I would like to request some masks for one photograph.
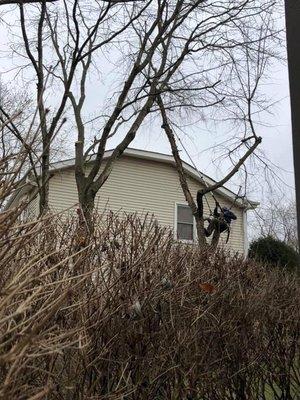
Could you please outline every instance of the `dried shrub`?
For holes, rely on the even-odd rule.
[[[49,215],[38,221],[11,227],[2,234],[0,287],[1,291],[0,305],[1,353],[0,374],[1,378],[0,395],[3,399],[202,399],[210,400],[245,399],[296,399],[299,394],[299,334],[300,294],[298,276],[283,271],[263,269],[250,260],[246,261],[237,256],[233,257],[222,251],[211,254],[196,247],[174,243],[170,231],[162,228],[150,217],[139,218],[135,215],[118,215],[95,216],[95,228],[89,238],[84,238],[84,231],[76,218]]]

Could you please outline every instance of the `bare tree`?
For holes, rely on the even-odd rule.
[[[29,169],[36,174],[36,170],[37,154],[39,145],[38,138],[37,129],[32,129],[34,122],[32,119],[32,113],[34,114],[32,107],[31,100],[26,93],[13,91],[10,86],[0,83],[0,130],[1,146],[0,150],[1,168],[0,176],[1,182],[0,208],[3,208],[7,198],[14,189],[20,179],[24,178],[24,173]]]
[[[223,96],[221,102],[226,111],[226,120],[232,117],[235,122],[239,121],[239,128],[243,128],[233,147],[228,149],[227,158],[233,163],[229,171],[222,179],[211,185],[204,184],[204,188],[199,190],[195,200],[190,190],[184,171],[176,137],[173,132],[174,121],[168,114],[165,102],[161,96],[156,97],[162,120],[162,125],[170,144],[174,158],[181,186],[186,199],[193,213],[196,223],[199,246],[207,245],[205,234],[204,223],[206,219],[204,215],[203,199],[208,193],[212,194],[218,208],[222,209],[213,193],[228,182],[245,164],[249,157],[253,155],[261,142],[263,138],[256,133],[254,116],[262,109],[266,108],[265,101],[259,102],[258,89],[268,63],[272,55],[267,42],[270,38],[274,39],[270,26],[270,20],[256,27],[256,35],[247,28],[241,32],[242,41],[232,49],[225,45],[222,49],[228,61],[224,65],[223,74],[226,80],[223,84],[210,87],[209,90],[215,89],[219,96]],[[218,218],[216,218],[216,226],[212,240],[212,248],[216,247],[219,241],[220,235],[218,228]],[[201,89],[206,91],[207,87]]]
[[[289,199],[284,195],[273,195],[266,203],[253,217],[252,229],[254,237],[262,236],[264,237],[271,236],[277,239],[285,242],[291,246],[296,250],[298,250],[297,232],[297,217],[295,201]]]
[[[120,24],[109,29],[109,20],[115,16],[114,3],[106,3],[90,2],[87,7],[82,7],[78,0],[74,2],[65,1],[58,9],[53,9],[49,11],[45,2],[33,9],[25,10],[24,4],[20,2],[20,21],[25,53],[34,72],[37,90],[36,101],[41,129],[42,141],[41,171],[40,184],[40,214],[48,209],[48,184],[50,175],[49,169],[51,150],[51,145],[57,133],[66,121],[66,111],[68,99],[72,97],[72,86],[78,77],[78,73],[82,75],[82,81],[86,79],[87,71],[91,64],[92,54],[118,36],[131,22],[140,13],[140,9],[133,8],[124,25]],[[55,107],[49,99],[49,91],[56,84],[60,95],[55,98]],[[83,100],[79,100],[78,108],[82,107]],[[60,49],[59,42],[62,38],[63,42]]]
[[[26,93],[12,91],[11,87],[0,84],[0,140],[1,144],[0,149],[0,226],[4,234],[1,239],[3,243],[9,240],[15,229],[18,230],[19,223],[25,222],[30,213],[29,205],[36,196],[40,189],[39,184],[28,193],[22,192],[30,182],[30,173],[38,179],[37,165],[40,157],[40,126],[36,122],[37,110],[33,109],[31,100]],[[16,195],[18,199],[14,207],[13,203]]]
[[[233,60],[229,55],[241,48],[255,49],[250,54],[259,51],[257,43],[263,42],[263,36],[257,37],[257,32],[261,34],[261,23],[257,20],[268,14],[273,3],[268,0],[258,3],[253,0],[237,0],[233,2],[213,4],[198,0],[192,2],[185,0],[150,0],[146,2],[115,3],[111,2],[91,2],[85,7],[78,1],[72,2],[64,1],[63,6],[57,9],[42,3],[34,20],[20,4],[21,28],[27,56],[34,68],[37,81],[37,100],[43,140],[41,176],[40,211],[47,209],[50,149],[55,132],[63,122],[68,100],[71,104],[77,133],[77,140],[75,144],[75,174],[80,203],[87,219],[94,206],[95,196],[108,178],[116,161],[133,140],[149,114],[157,112],[163,106],[168,113],[175,111],[199,115],[206,108],[227,104],[225,100],[231,98],[231,104],[235,95],[228,90],[233,71],[238,68],[237,57]],[[119,87],[111,97],[109,107],[104,111],[99,110],[99,127],[95,133],[93,142],[89,146],[88,139],[90,133],[85,119],[87,94],[86,83],[94,68],[98,68],[96,54],[108,54],[116,43],[119,47],[116,51],[123,69]],[[250,138],[245,136],[241,145],[248,145],[253,138],[254,142],[237,163],[232,171],[209,191],[213,191],[230,179],[261,141],[253,131]],[[49,85],[62,88],[62,93],[55,110],[48,111],[45,94]],[[104,153],[111,137],[117,135],[122,137],[109,159],[104,162]],[[36,31],[27,28],[34,21],[37,25]],[[94,160],[90,168],[91,155]],[[269,26],[267,35],[272,34]],[[45,46],[50,49],[46,55]],[[235,92],[236,99],[240,96]]]
[[[161,1],[151,1],[144,6],[137,17],[132,19],[126,30],[120,32],[118,39],[123,45],[122,55],[124,60],[128,61],[128,69],[119,90],[116,94],[115,101],[111,103],[109,113],[91,146],[86,149],[86,131],[82,112],[86,94],[85,89],[87,71],[91,62],[91,51],[88,51],[82,69],[80,95],[77,100],[71,89],[69,93],[75,116],[78,135],[76,145],[76,179],[79,195],[79,199],[87,218],[89,213],[93,208],[96,194],[108,178],[115,162],[134,139],[138,130],[148,115],[157,111],[157,103],[162,99],[167,109],[177,110],[188,109],[198,113],[202,108],[215,106],[224,100],[224,94],[219,92],[220,73],[230,62],[232,70],[233,61],[223,57],[218,61],[219,55],[246,45],[254,47],[264,39],[262,35],[254,38],[249,31],[251,17],[270,9],[271,3],[267,2],[258,6],[251,1],[230,3],[227,8],[220,5],[216,7],[199,0],[192,3],[178,0],[173,2]],[[250,138],[244,137],[243,144],[247,145],[253,137],[255,142],[225,178],[208,191],[213,191],[229,180],[261,141],[253,131]],[[125,135],[104,165],[103,156],[109,139],[120,131]],[[91,152],[94,156],[92,167],[87,173],[84,166],[89,161]],[[261,26],[257,23],[253,25],[253,33],[261,33]],[[236,33],[234,29],[238,24],[245,25],[241,35],[239,26]],[[95,48],[92,37],[89,44],[91,50]],[[233,98],[232,93],[226,93],[227,97]],[[218,54],[211,60],[213,51]],[[230,78],[232,73],[230,70],[226,79]],[[257,45],[255,51],[260,51]],[[250,98],[254,94],[249,92]],[[202,64],[197,64],[202,59]],[[268,28],[268,34],[272,31]],[[128,42],[127,36],[131,36]]]

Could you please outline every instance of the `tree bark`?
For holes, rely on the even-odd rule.
[[[43,142],[43,153],[41,159],[41,177],[40,188],[39,211],[39,215],[41,216],[42,215],[49,210],[49,190],[50,168],[50,142],[49,144],[47,140]]]
[[[195,219],[196,225],[197,237],[198,243],[200,247],[204,247],[207,245],[206,238],[204,232],[203,204],[202,199],[201,198],[200,210],[203,210],[199,212],[199,204],[197,208],[197,206],[189,189],[181,158],[180,158],[178,149],[175,137],[169,123],[164,105],[160,95],[157,95],[157,102],[159,106],[163,122],[162,128],[164,129],[169,141],[179,177],[181,187],[185,197],[188,204],[191,209]]]
[[[212,250],[214,250],[215,251],[218,245],[220,238],[220,231],[219,229],[215,229],[213,235],[212,240],[210,245]]]
[[[96,191],[95,193],[92,189],[88,189],[87,187],[84,188],[80,188],[80,190],[78,190],[79,196],[79,201],[80,207],[82,211],[84,219],[83,223],[85,223],[87,228],[89,232],[93,232],[93,213],[95,201]]]

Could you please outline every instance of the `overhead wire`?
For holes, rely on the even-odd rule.
[[[180,143],[182,147],[190,161],[192,165],[197,172],[200,178],[203,182],[204,184],[207,188],[209,187],[206,182],[203,175],[201,174],[192,158],[189,153],[178,134],[177,135],[176,131],[173,131],[177,139]],[[211,215],[212,215],[212,210],[208,201],[205,194],[204,193],[204,197],[208,207]],[[211,194],[217,205],[218,204],[220,206],[213,192],[211,190]]]

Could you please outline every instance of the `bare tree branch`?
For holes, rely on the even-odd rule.
[[[15,4],[22,5],[36,3],[41,3],[39,4],[46,3],[52,3],[58,0],[0,0],[0,6],[3,5]]]

